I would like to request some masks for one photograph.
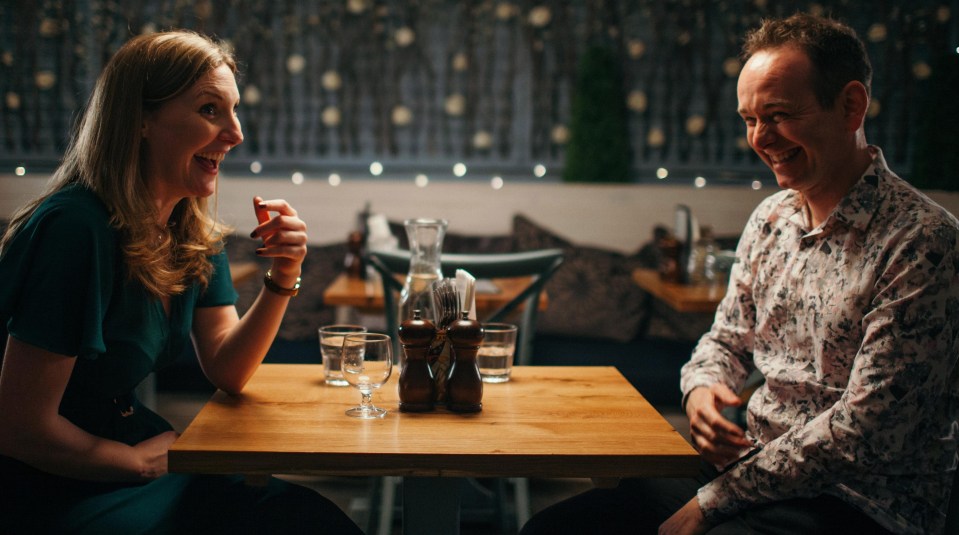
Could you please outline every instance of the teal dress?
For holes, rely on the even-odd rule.
[[[125,275],[117,231],[109,225],[109,211],[92,191],[73,185],[49,198],[40,206],[11,243],[0,262],[0,319],[12,338],[58,354],[78,357],[60,409],[65,418],[93,434],[132,445],[171,428],[167,423],[137,403],[132,394],[137,385],[152,372],[171,364],[189,343],[194,310],[198,307],[233,305],[236,299],[225,252],[212,256],[213,273],[205,292],[196,284],[171,299],[168,318],[159,299],[149,295],[143,286]]]
[[[60,414],[91,434],[133,445],[172,428],[168,422],[136,401],[134,389],[150,373],[171,364],[189,343],[194,311],[199,307],[234,305],[236,297],[225,252],[212,256],[213,272],[206,290],[194,283],[183,294],[172,297],[168,316],[159,300],[126,275],[117,231],[110,225],[107,208],[93,192],[80,186],[69,186],[43,202],[11,242],[0,260],[0,324],[10,337],[55,353],[77,358],[60,407]],[[146,484],[87,482],[48,474],[8,457],[0,456],[0,532],[174,533],[179,532],[254,532],[262,519],[285,523],[288,530],[310,532],[357,532],[354,524],[333,504],[313,492],[274,480],[266,487],[249,487],[236,478],[169,474]]]

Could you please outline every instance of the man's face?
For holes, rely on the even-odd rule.
[[[780,187],[799,191],[809,196],[829,189],[836,175],[843,176],[850,163],[850,141],[855,137],[849,131],[842,106],[837,104],[831,109],[823,109],[816,98],[813,88],[813,66],[806,54],[798,48],[786,47],[757,52],[746,63],[741,72],[737,89],[739,104],[738,111],[747,126],[747,142],[774,173]]]

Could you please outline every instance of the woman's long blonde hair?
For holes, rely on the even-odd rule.
[[[208,38],[189,31],[171,31],[135,37],[124,44],[104,67],[61,164],[54,173],[44,193],[20,209],[13,217],[0,243],[0,255],[18,231],[45,199],[72,184],[80,184],[96,193],[110,211],[112,224],[119,232],[128,276],[140,282],[152,294],[158,297],[182,293],[194,281],[207,285],[212,268],[207,256],[221,251],[223,234],[229,230],[209,213],[207,198],[186,197],[175,208],[169,222],[169,232],[159,232],[156,223],[156,208],[147,194],[147,186],[142,171],[142,145],[141,129],[145,115],[184,92],[205,74],[225,64],[236,74],[236,63],[231,54]]]

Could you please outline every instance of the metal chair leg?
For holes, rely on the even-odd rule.
[[[402,478],[391,476],[382,477],[379,505],[377,535],[390,535],[392,532],[396,493],[396,490]]]
[[[521,530],[522,528],[529,519],[531,515],[531,511],[529,485],[529,480],[526,478],[509,478],[514,487],[514,496],[515,510],[517,525],[517,531]]]

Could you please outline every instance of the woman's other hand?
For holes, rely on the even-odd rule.
[[[174,431],[167,431],[136,444],[134,448],[142,460],[142,467],[139,473],[143,479],[150,480],[158,478],[168,473],[168,452],[174,441],[178,438],[179,434]]]

